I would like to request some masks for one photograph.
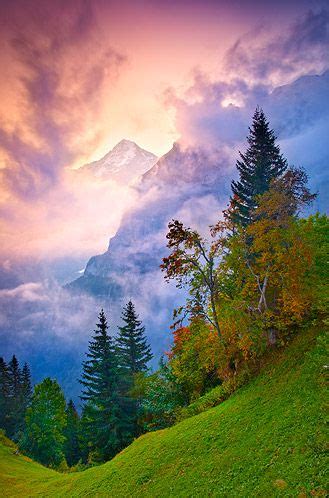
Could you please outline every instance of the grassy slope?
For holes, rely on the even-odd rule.
[[[324,414],[324,377],[325,351],[323,339],[315,348],[315,331],[309,331],[295,339],[287,350],[276,353],[275,360],[268,365],[256,379],[219,406],[184,421],[169,429],[144,435],[109,463],[81,473],[62,475],[44,468],[35,463],[13,454],[13,449],[0,446],[0,483],[3,490],[2,496],[111,496],[115,497],[140,496],[164,497],[171,496],[227,496],[231,497],[312,496],[324,496],[325,480],[325,440],[323,428]]]

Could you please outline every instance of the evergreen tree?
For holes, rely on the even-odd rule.
[[[254,114],[252,125],[249,129],[249,134],[247,138],[248,147],[245,153],[239,152],[240,158],[236,164],[240,177],[238,181],[233,181],[231,185],[232,190],[231,205],[227,215],[235,224],[246,226],[252,222],[253,212],[257,205],[257,196],[262,194],[268,190],[273,179],[280,178],[287,168],[287,163],[281,154],[279,146],[276,143],[276,137],[273,130],[270,129],[269,124],[262,109],[257,108]]]
[[[133,304],[130,300],[126,306],[125,306],[122,314],[123,326],[119,327],[119,333],[116,341],[116,345],[118,353],[119,365],[129,373],[133,375],[138,373],[147,371],[147,364],[153,357],[150,346],[147,344],[147,340],[145,336],[145,328],[142,324],[137,315]]]
[[[27,363],[24,363],[21,373],[20,383],[17,401],[15,403],[16,407],[14,416],[15,420],[15,433],[13,437],[17,441],[20,437],[20,433],[24,430],[25,424],[25,419],[26,411],[31,401],[32,395],[31,375],[29,367]]]
[[[24,363],[22,371],[21,380],[21,397],[24,410],[25,411],[28,406],[30,402],[32,397],[32,393],[31,376],[30,369],[27,363]]]
[[[137,396],[134,392],[135,382],[138,382],[138,375],[144,375],[147,371],[147,364],[152,358],[151,350],[147,342],[145,335],[145,329],[138,317],[133,304],[130,300],[123,310],[122,317],[124,325],[119,328],[119,333],[116,342],[116,346],[120,371],[120,386],[123,397],[125,400],[125,411],[130,414],[134,435],[137,436],[142,432],[138,422],[142,414],[142,396]]]
[[[20,368],[19,363],[15,355],[14,354],[8,366],[9,382],[9,397],[8,424],[7,433],[8,437],[16,439],[17,434],[22,428],[24,417],[24,410],[22,406],[22,372]]]
[[[21,391],[22,373],[19,366],[19,362],[14,354],[9,364],[9,369],[8,367],[9,372],[10,382],[10,394],[12,398],[18,399],[20,395]]]
[[[120,395],[118,366],[112,339],[109,335],[107,321],[103,309],[99,315],[99,319],[92,339],[89,343],[88,359],[83,364],[83,372],[81,382],[84,388],[81,397],[86,403],[83,410],[82,422],[86,440],[92,453],[91,457],[97,460],[106,460],[112,457],[127,444],[131,437],[131,430],[129,418],[125,412],[123,400]]]
[[[76,464],[77,464],[81,456],[80,452],[79,435],[79,416],[72,400],[70,400],[67,406],[66,410],[67,424],[64,430],[64,435],[66,439],[64,446],[64,451],[67,464],[71,467]]]
[[[2,357],[0,359],[0,428],[4,430],[8,435],[9,417],[9,413],[10,391],[10,384],[9,371],[8,366]]]
[[[31,374],[28,366],[25,362],[23,369],[21,370],[17,359],[14,354],[8,366],[2,357],[0,360],[0,427],[4,429],[8,437],[18,440],[20,433],[24,427],[24,420],[26,409],[30,401],[32,392],[31,383]]]
[[[46,377],[40,384],[36,385],[32,397],[31,404],[27,411],[25,420],[26,424],[24,432],[19,444],[21,448],[27,455],[45,465],[57,467],[64,461],[64,445],[65,439],[63,432],[66,425],[66,415],[65,411],[66,405],[64,395],[60,387],[56,381]]]

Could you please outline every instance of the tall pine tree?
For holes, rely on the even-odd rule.
[[[32,393],[31,374],[30,369],[27,363],[24,363],[21,376],[21,399],[24,411],[25,411],[27,407],[28,407],[32,397]]]
[[[126,400],[126,410],[129,412],[133,426],[133,431],[135,436],[140,435],[141,431],[139,420],[142,410],[142,398],[136,394],[132,395],[134,389],[135,383],[138,379],[138,375],[144,375],[147,371],[147,364],[152,358],[151,350],[147,342],[145,335],[145,329],[138,317],[133,304],[130,300],[123,310],[122,317],[124,325],[119,328],[119,333],[116,339],[116,346],[120,371],[121,388]]]
[[[22,374],[21,370],[19,366],[19,362],[14,354],[9,364],[9,369],[8,367],[10,379],[10,392],[12,397],[14,398],[18,398],[20,394],[21,390]]]
[[[147,364],[153,357],[150,346],[148,344],[145,335],[145,328],[142,324],[137,315],[133,304],[130,300],[123,310],[122,318],[124,325],[119,328],[119,333],[116,341],[116,345],[118,353],[118,358],[120,366],[133,375],[138,373],[147,371]]]
[[[9,393],[10,397],[9,404],[9,416],[7,434],[9,438],[17,439],[18,432],[22,429],[24,418],[25,411],[22,406],[22,372],[20,368],[19,363],[15,355],[14,354],[8,366],[9,380]]]
[[[3,358],[0,358],[0,428],[4,429],[8,437],[18,440],[20,433],[24,428],[26,410],[31,400],[32,392],[30,371],[28,365],[25,363],[21,371],[18,360],[14,354],[8,366]]]
[[[83,389],[81,398],[86,402],[83,411],[82,422],[86,440],[92,454],[90,457],[98,461],[106,460],[112,457],[127,444],[131,437],[130,419],[124,410],[123,401],[120,395],[118,366],[112,339],[109,335],[107,321],[103,309],[99,315],[99,319],[92,339],[89,343],[88,359],[83,364],[83,372],[81,382]]]
[[[1,356],[0,361],[0,428],[4,430],[8,435],[9,417],[10,395],[10,382],[9,371],[8,366],[3,358]]]
[[[280,152],[280,148],[276,143],[276,137],[273,130],[271,130],[268,122],[262,109],[257,108],[254,114],[252,125],[249,129],[249,134],[247,138],[248,147],[245,153],[239,152],[240,158],[236,164],[240,177],[238,181],[233,181],[231,185],[232,190],[231,205],[230,210],[226,213],[233,223],[244,226],[250,224],[253,220],[253,212],[257,205],[257,196],[262,194],[269,189],[271,181],[281,177],[287,168],[287,163]]]

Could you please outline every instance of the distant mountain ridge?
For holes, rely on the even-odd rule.
[[[220,215],[222,208],[226,206],[229,193],[230,177],[229,161],[224,154],[208,154],[202,149],[185,149],[176,143],[171,150],[157,161],[155,165],[144,174],[136,187],[138,199],[133,209],[126,213],[115,236],[111,238],[108,248],[103,254],[94,256],[88,261],[83,275],[66,286],[69,291],[75,294],[85,294],[95,297],[99,303],[109,306],[112,322],[118,323],[122,307],[129,299],[133,300],[146,328],[155,356],[160,355],[163,351],[172,318],[172,310],[180,304],[185,294],[177,291],[173,283],[169,285],[165,282],[160,267],[163,257],[167,254],[166,237],[168,222],[174,218],[178,218],[188,225],[200,229],[214,223]]]
[[[125,272],[129,274],[134,273],[142,274],[158,269],[165,251],[166,240],[165,236],[168,223],[184,204],[193,200],[197,209],[197,200],[208,196],[221,197],[223,201],[227,198],[228,190],[228,183],[220,159],[215,156],[211,158],[202,150],[184,150],[176,143],[171,150],[157,161],[155,165],[144,174],[136,187],[140,197],[139,205],[126,214],[117,233],[110,241],[108,249],[104,254],[92,257],[87,264],[84,275],[72,283],[68,287],[87,291],[97,295],[108,295],[108,288],[113,287],[116,273],[121,278]],[[90,288],[88,279],[99,279],[99,289]]]

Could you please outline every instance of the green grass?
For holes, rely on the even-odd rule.
[[[41,496],[94,497],[104,496],[119,497],[162,497],[173,496],[200,497],[213,496],[228,497],[325,496],[325,476],[326,462],[324,424],[325,373],[326,353],[323,333],[317,340],[316,330],[310,330],[296,338],[288,348],[272,354],[272,359],[256,378],[218,406],[183,421],[171,428],[142,436],[110,462],[80,473],[70,474],[59,474],[15,454],[12,448],[0,445],[0,484],[2,496],[15,497]]]

